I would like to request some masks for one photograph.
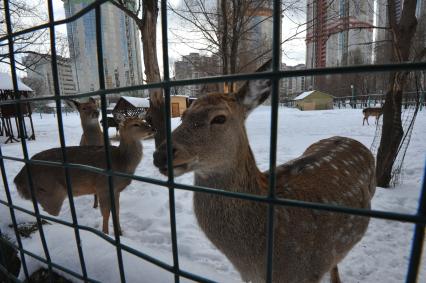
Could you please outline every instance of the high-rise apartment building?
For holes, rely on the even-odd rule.
[[[306,63],[307,68],[313,68],[367,64],[371,64],[373,55],[372,51],[373,39],[374,0],[357,1],[349,0],[307,0],[307,7]],[[330,76],[322,77],[306,77],[306,84],[307,88],[313,88],[323,90],[334,95],[346,95],[353,83],[348,77],[337,82]]]
[[[47,55],[35,54],[29,54],[23,58],[23,65],[27,67],[27,78],[32,80],[32,81],[37,87],[32,86],[36,92],[36,95],[43,96],[51,96],[55,95],[52,68],[51,57]],[[76,95],[76,89],[73,72],[70,59],[57,56],[57,65],[59,85],[60,95]]]
[[[366,64],[371,63],[372,53],[374,8],[374,0],[357,1],[345,0],[308,0],[307,5],[307,29],[306,42],[307,46],[306,63],[308,68],[336,66],[343,66],[355,64]]]
[[[101,5],[101,22],[103,49],[103,60],[106,88],[111,88],[129,86],[143,83],[142,82],[141,50],[139,41],[140,37],[136,24],[124,12],[108,2]],[[82,17],[77,20],[67,24],[67,30],[70,49],[70,56],[76,76],[77,92],[93,91],[99,88],[96,40],[95,11],[90,11]],[[77,1],[67,0],[63,0],[66,17],[70,17],[94,1],[91,0],[81,0]]]

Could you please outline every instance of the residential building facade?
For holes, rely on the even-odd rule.
[[[35,82],[37,82],[36,95],[41,96],[51,96],[55,95],[52,67],[51,57],[47,55],[35,54],[29,54],[23,58],[23,65],[27,67],[27,78]],[[75,77],[72,68],[70,59],[57,56],[57,65],[60,95],[75,95],[76,93]]]
[[[305,83],[305,76],[301,76],[297,77],[292,77],[282,78],[280,81],[280,100],[285,101],[293,98],[306,90]],[[304,64],[299,64],[295,66],[288,66],[284,63],[282,63],[282,65],[281,70],[285,71],[286,70],[301,70],[306,69],[306,65]]]
[[[181,60],[174,62],[174,80],[193,79],[210,76],[216,75],[220,74],[221,68],[220,58],[218,56],[214,55],[209,56],[201,55],[198,53],[191,53],[182,57]],[[204,84],[200,85],[188,85],[180,87],[175,88],[175,92],[174,94],[190,96],[191,97],[197,97],[201,94],[218,91],[218,84]]]
[[[143,83],[141,60],[140,36],[136,24],[122,11],[110,3],[105,3],[101,5],[101,20],[103,56],[103,63],[106,88],[112,88],[130,86]],[[95,11],[92,10],[77,20],[67,24],[67,30],[71,61],[75,70],[76,78],[77,92],[84,92],[97,90],[99,86],[97,55],[96,30],[95,21]],[[63,0],[66,17],[70,17],[93,2],[92,0],[81,0],[77,1],[67,0]]]

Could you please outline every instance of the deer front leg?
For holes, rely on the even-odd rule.
[[[116,215],[117,224],[118,228],[118,232],[120,236],[122,235],[122,231],[120,223],[119,212],[120,208],[119,201],[120,193],[118,192],[114,194]]]
[[[98,206],[98,199],[96,194],[94,194],[94,199],[93,208],[97,208]]]
[[[339,273],[337,265],[334,267],[333,268],[330,273],[330,282],[333,283],[341,283],[340,276],[339,278]]]
[[[107,194],[99,194],[99,203],[102,216],[103,217],[102,232],[106,234],[109,234],[108,223],[109,225],[110,207],[111,207],[109,199]]]

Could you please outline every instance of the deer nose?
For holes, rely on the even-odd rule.
[[[167,144],[165,143],[163,143],[154,153],[153,155],[154,165],[161,170],[166,170],[167,168]],[[177,150],[174,146],[172,149],[173,154],[173,158],[175,157]]]

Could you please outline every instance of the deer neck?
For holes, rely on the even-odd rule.
[[[97,121],[89,122],[83,122],[82,120],[82,124],[83,132],[85,135],[96,136],[100,133],[102,134],[102,132],[99,124]]]
[[[265,185],[266,187],[268,185],[263,173],[261,173],[256,164],[252,151],[247,143],[246,150],[243,152],[239,152],[228,166],[222,166],[216,170],[213,170],[209,172],[195,172],[194,176],[196,185],[219,189],[222,189],[234,192],[257,194],[263,194]]]
[[[130,173],[134,173],[137,166],[140,162],[142,158],[142,150],[143,150],[141,141],[138,139],[130,138],[126,138],[122,136],[120,140],[119,149],[119,156],[121,164],[125,164],[123,170]]]

